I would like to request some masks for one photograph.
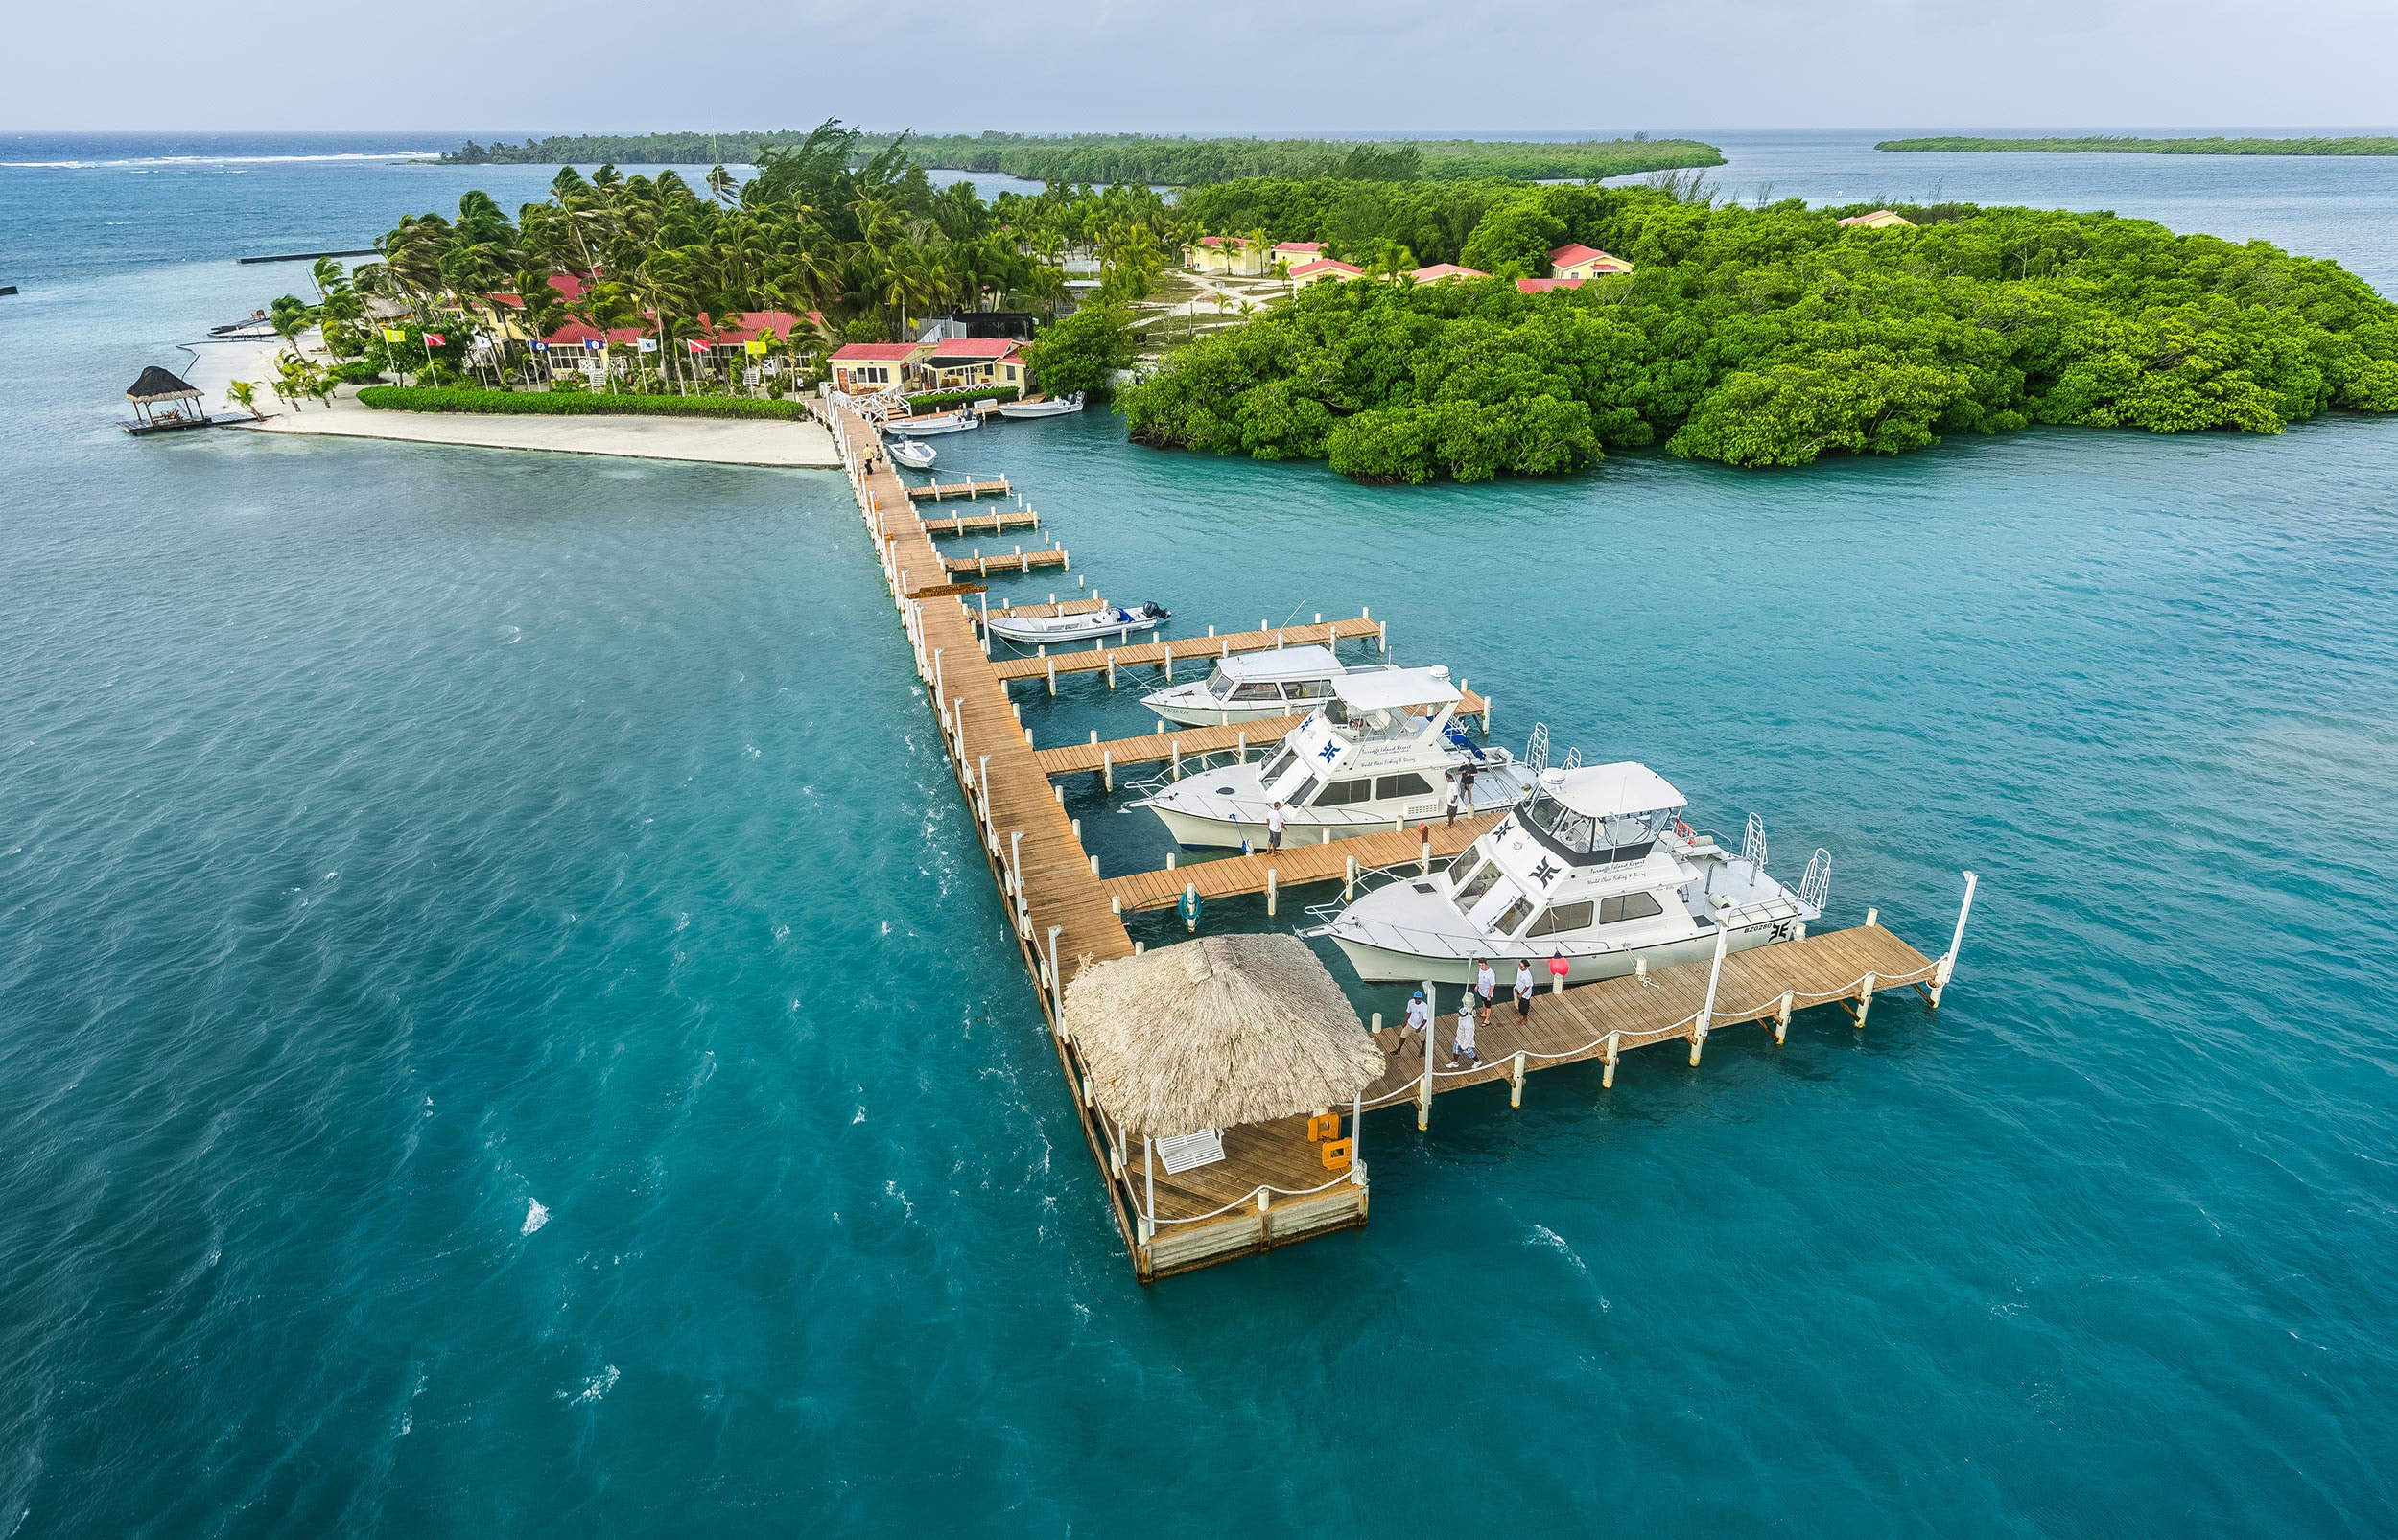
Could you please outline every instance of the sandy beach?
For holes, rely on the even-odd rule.
[[[261,420],[239,431],[716,463],[794,468],[836,468],[840,461],[829,432],[816,422],[622,416],[541,417],[424,413],[375,409],[360,406],[346,386],[329,407],[312,404],[296,408],[275,400],[268,389],[280,341],[198,344],[188,382],[204,392],[210,409],[224,410],[223,389],[237,378],[259,385]]]

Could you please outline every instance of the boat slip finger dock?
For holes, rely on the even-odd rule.
[[[945,559],[932,538],[991,530],[971,508],[930,523],[882,455],[877,427],[834,402],[829,420],[953,770],[1126,1250],[1142,1283],[1367,1223],[1371,1183],[1361,1130],[1366,1110],[1413,1101],[1422,1130],[1438,1095],[1504,1080],[1516,1106],[1530,1073],[1597,1060],[1609,1086],[1622,1052],[1665,1041],[1686,1041],[1694,1065],[1714,1031],[1754,1023],[1780,1042],[1796,1012],[1833,1005],[1862,1031],[1878,995],[1911,988],[1936,1008],[1953,973],[1976,883],[1970,872],[1947,950],[1927,957],[1868,917],[1865,925],[1728,950],[1720,939],[1712,956],[1585,983],[1548,977],[1520,1025],[1504,997],[1479,1035],[1480,1061],[1449,1067],[1455,1037],[1432,985],[1430,1034],[1364,1027],[1314,953],[1290,934],[1199,934],[1207,902],[1261,898],[1274,915],[1286,888],[1336,886],[1344,898],[1375,882],[1423,880],[1509,816],[1495,811],[1322,833],[1322,841],[1103,878],[1051,778],[1091,773],[1111,789],[1121,766],[1215,767],[1263,757],[1306,717],[1271,719],[1037,749],[1008,696],[1010,685],[1089,673],[1168,681],[1175,665],[1270,648],[1363,642],[1387,654],[1388,625],[1364,608],[1356,618],[994,660],[980,624],[983,614],[1054,618],[1096,611],[1095,596],[1000,607],[953,580],[1067,564],[1063,548]],[[1125,914],[1176,909],[1187,939],[1151,950],[1131,938]],[[1490,703],[1460,682],[1443,710],[1489,722]]]

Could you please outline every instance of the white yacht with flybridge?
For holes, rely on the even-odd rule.
[[[1305,713],[1331,697],[1334,682],[1347,676],[1389,671],[1393,665],[1346,665],[1329,647],[1312,644],[1225,656],[1206,678],[1160,688],[1142,696],[1142,704],[1158,716],[1175,724],[1193,727],[1222,725]]]
[[[1517,960],[1528,960],[1545,980],[1547,959],[1562,953],[1577,981],[1632,973],[1643,960],[1651,968],[1709,957],[1721,932],[1730,951],[1798,937],[1822,915],[1828,889],[1831,857],[1819,848],[1794,891],[1768,875],[1764,825],[1751,813],[1737,853],[1687,825],[1682,795],[1648,766],[1630,761],[1587,766],[1541,769],[1529,799],[1444,870],[1420,875],[1410,864],[1347,904],[1315,911],[1328,921],[1306,935],[1332,938],[1365,982],[1467,981],[1475,960],[1488,960],[1505,976]]]
[[[1509,751],[1477,745],[1453,719],[1463,696],[1442,666],[1349,672],[1331,682],[1331,694],[1262,759],[1187,773],[1130,805],[1153,809],[1183,847],[1264,847],[1273,804],[1281,804],[1285,845],[1319,843],[1444,817],[1449,781],[1461,782],[1464,812],[1509,808],[1531,791],[1531,780]]]

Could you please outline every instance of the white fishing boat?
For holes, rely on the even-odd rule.
[[[932,414],[919,417],[894,417],[885,422],[884,431],[890,434],[915,437],[931,436],[979,429],[982,425],[981,417],[976,411],[962,409],[952,412]]]
[[[1351,672],[1333,681],[1330,696],[1263,759],[1188,773],[1130,805],[1153,809],[1183,847],[1264,847],[1274,805],[1281,805],[1286,845],[1312,844],[1444,817],[1449,781],[1459,781],[1465,811],[1485,811],[1511,806],[1528,794],[1531,781],[1509,751],[1477,746],[1452,719],[1463,697],[1442,666]]]
[[[1080,391],[1064,396],[1029,402],[1010,402],[998,407],[999,415],[1009,420],[1025,420],[1050,417],[1081,412],[1084,399]]]
[[[1206,678],[1154,690],[1142,696],[1142,704],[1167,722],[1187,726],[1211,726],[1304,713],[1331,697],[1334,682],[1346,676],[1389,671],[1391,665],[1369,665],[1352,668],[1343,664],[1331,649],[1317,644],[1226,656]]]
[[[903,439],[887,445],[886,452],[893,462],[910,469],[925,470],[931,467],[937,456],[937,450],[929,444],[908,439]]]
[[[1328,922],[1306,935],[1332,938],[1367,983],[1466,982],[1477,958],[1511,979],[1516,962],[1528,960],[1545,987],[1549,958],[1563,954],[1577,981],[1710,957],[1721,934],[1731,951],[1799,937],[1821,916],[1829,886],[1830,856],[1819,849],[1794,891],[1768,875],[1764,825],[1751,814],[1740,852],[1728,852],[1683,821],[1683,796],[1647,766],[1627,762],[1543,770],[1529,800],[1444,870],[1421,875],[1412,867],[1393,873],[1348,904],[1319,911]]]
[[[985,624],[990,635],[1023,645],[1050,645],[1100,640],[1154,631],[1172,616],[1170,611],[1152,600],[1131,608],[1109,605],[1079,614],[1041,617],[1012,617],[1002,614],[990,615]]]

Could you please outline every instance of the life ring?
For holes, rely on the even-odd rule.
[[[1678,820],[1676,828],[1679,834],[1685,839],[1693,837],[1693,831],[1687,823]]]

